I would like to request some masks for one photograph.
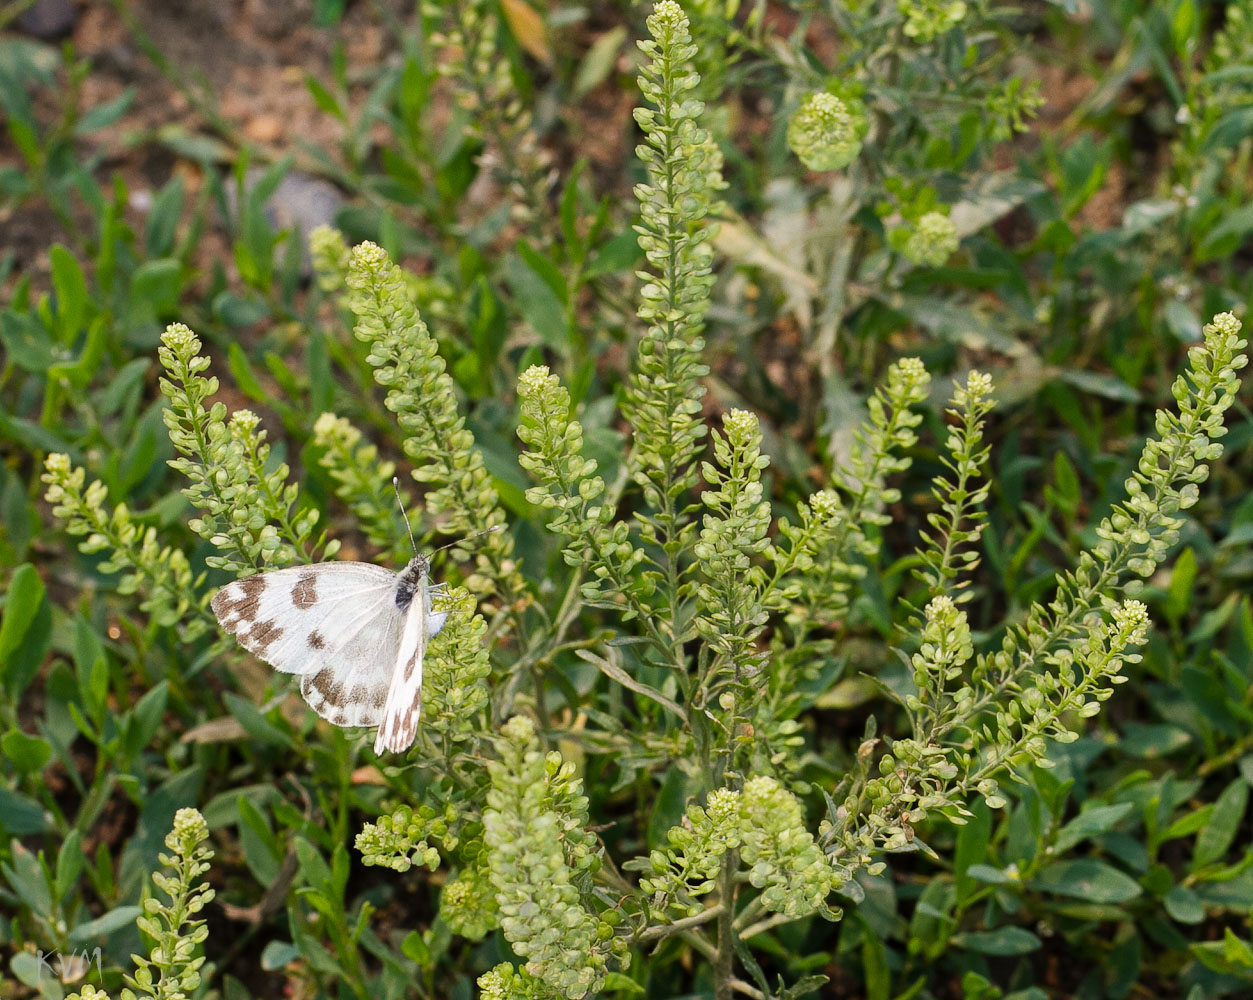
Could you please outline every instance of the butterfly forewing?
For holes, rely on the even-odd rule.
[[[405,615],[395,602],[396,573],[363,562],[332,562],[263,573],[226,585],[214,598],[211,606],[225,630],[235,635],[242,646],[281,671],[301,676],[301,692],[319,715],[338,725],[377,725],[393,675]]]

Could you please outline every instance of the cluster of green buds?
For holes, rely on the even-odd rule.
[[[760,900],[768,911],[797,918],[817,913],[830,920],[839,920],[842,911],[827,904],[828,897],[843,886],[847,880],[843,872],[831,864],[805,824],[803,808],[796,796],[771,776],[756,776],[745,783],[740,802],[741,857],[748,866],[750,883],[762,890]]]
[[[540,749],[533,722],[518,715],[504,725],[499,743],[500,759],[489,765],[491,785],[483,818],[491,880],[495,887],[501,927],[513,950],[526,961],[525,970],[571,1000],[596,992],[604,981],[610,954],[626,958],[625,942],[614,937],[618,914],[612,909],[599,916],[590,906],[590,878],[601,863],[595,836],[587,831],[587,800],[572,765]]]
[[[829,92],[822,91],[808,94],[789,118],[786,136],[788,146],[808,169],[818,171],[840,170],[853,162],[861,152],[862,140],[860,121],[864,116],[864,111],[850,107],[846,100]]]
[[[459,840],[455,833],[461,816],[455,805],[447,804],[442,811],[425,804],[415,809],[403,804],[391,814],[382,816],[374,823],[367,823],[356,837],[355,844],[365,865],[387,867],[399,872],[408,871],[415,863],[434,871],[440,865],[440,851],[429,842],[435,840],[447,851],[455,850]]]
[[[313,426],[313,442],[322,452],[317,463],[327,470],[334,484],[335,493],[351,510],[358,525],[372,545],[384,551],[397,549],[398,541],[407,546],[409,541],[397,529],[397,506],[392,487],[395,463],[380,458],[376,446],[363,440],[363,435],[349,420],[328,412],[320,415]],[[406,496],[402,493],[401,502],[405,504]]]
[[[499,908],[487,861],[486,847],[480,843],[471,861],[444,884],[440,897],[440,915],[453,933],[474,941],[482,940],[486,935],[500,926]]]
[[[645,862],[628,865],[645,870],[639,881],[641,891],[650,895],[650,909],[660,919],[694,916],[703,909],[702,898],[715,889],[717,874],[727,851],[740,847],[741,831],[740,815],[741,792],[724,787],[710,793],[704,807],[694,803],[686,810],[683,823],[672,827],[667,833],[667,847],[653,850]]]
[[[967,5],[963,0],[898,0],[898,9],[905,18],[904,34],[923,44],[927,43],[952,30],[966,17]]]
[[[394,265],[381,247],[367,241],[351,249],[347,278],[347,307],[356,315],[355,336],[369,345],[368,363],[374,368],[375,381],[387,390],[385,401],[405,435],[404,450],[415,465],[414,478],[426,484],[425,503],[431,517],[443,516],[445,531],[466,538],[478,536],[477,571],[465,581],[468,588],[480,594],[499,589],[511,591],[519,585],[516,568],[509,558],[513,541],[510,532],[489,530],[504,524],[505,516],[484,461],[459,407],[457,390],[439,350],[407,290],[402,270]]]
[[[433,739],[447,741],[446,756],[450,744],[463,743],[473,738],[483,725],[482,713],[490,698],[488,679],[491,669],[489,649],[483,640],[488,625],[482,615],[475,613],[477,603],[465,588],[452,588],[435,599],[436,609],[450,612],[450,616],[444,627],[432,641],[427,654],[422,686],[423,708],[423,729]]]
[[[204,403],[218,391],[218,378],[204,376],[210,365],[209,357],[200,355],[201,341],[186,325],[175,323],[166,328],[157,354],[167,376],[159,382],[170,404],[162,413],[172,443],[179,456],[169,463],[191,481],[182,492],[202,513],[189,526],[225,554],[208,558],[208,564],[238,573],[263,566],[282,566],[307,559],[319,514],[315,507],[294,511],[299,487],[288,481],[290,471],[285,462],[267,470],[270,449],[256,415],[247,410],[236,411],[228,420],[226,404],[218,401],[206,410]],[[329,543],[322,552],[328,558],[338,547],[336,543]]]
[[[84,488],[86,470],[74,466],[67,454],[54,453],[47,456],[42,481],[48,486],[44,497],[53,507],[53,515],[64,522],[68,534],[85,537],[78,547],[84,553],[108,552],[107,558],[99,567],[103,573],[122,572],[117,593],[144,595],[140,607],[160,627],[178,627],[184,641],[193,641],[209,627],[204,608],[206,597],[198,597],[187,555],[179,548],[160,545],[157,528],[135,523],[126,504],[120,504],[110,513],[107,507],[107,487],[97,479]]]
[[[200,969],[206,959],[194,953],[209,935],[205,921],[193,919],[214,897],[214,890],[197,880],[208,870],[213,853],[205,844],[208,838],[207,824],[199,811],[193,808],[181,808],[176,813],[171,831],[163,841],[170,854],[162,853],[157,856],[170,873],[155,872],[152,877],[154,885],[170,899],[164,903],[152,896],[144,900],[142,915],[135,921],[140,930],[155,942],[148,958],[133,956],[137,966],[134,976],[124,977],[129,987],[121,992],[122,1000],[135,1000],[138,993],[157,1000],[184,1000],[196,992],[201,983]]]
[[[903,255],[914,264],[936,267],[942,266],[958,248],[960,244],[956,226],[948,216],[938,211],[929,211],[916,220],[902,248]]]

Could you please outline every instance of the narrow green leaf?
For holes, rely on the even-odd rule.
[[[1197,563],[1194,551],[1191,547],[1187,547],[1180,554],[1171,575],[1165,606],[1166,615],[1172,624],[1177,625],[1187,612],[1191,604],[1195,580],[1197,573]]]
[[[1094,859],[1080,859],[1072,861],[1060,862],[1046,867],[1030,885],[1038,891],[1079,898],[1091,903],[1121,903],[1137,897],[1143,892],[1141,886],[1127,874],[1104,862]]]
[[[1209,823],[1204,826],[1198,834],[1191,867],[1195,871],[1224,857],[1234,841],[1246,812],[1249,795],[1249,787],[1242,778],[1235,778],[1224,790],[1214,804]]]
[[[126,112],[137,93],[137,87],[133,85],[128,87],[116,97],[93,108],[80,118],[74,129],[76,135],[85,135],[108,126],[119,120]]]
[[[0,667],[5,687],[15,703],[33,678],[51,642],[51,612],[47,602],[43,581],[33,566],[29,563],[21,566],[14,572],[5,596],[3,617],[0,621]]]
[[[54,244],[49,253],[52,272],[52,283],[56,298],[56,310],[61,342],[66,345],[71,344],[84,324],[88,302],[86,280],[80,265],[72,253],[60,244]]]
[[[134,905],[121,905],[95,919],[76,926],[70,933],[70,944],[81,947],[92,943],[134,923],[143,912],[141,907]]]
[[[1038,936],[1025,928],[1010,926],[1005,926],[993,931],[981,932],[969,932],[953,936],[952,943],[962,948],[984,954],[999,956],[1010,956],[1027,954],[1040,948],[1041,942]]]
[[[633,678],[621,667],[584,649],[576,650],[579,657],[596,666],[607,676],[621,685],[656,702],[669,710],[686,723],[687,715],[683,708],[653,688]]]
[[[1093,807],[1082,812],[1062,828],[1053,847],[1056,854],[1064,854],[1083,840],[1109,832],[1134,809],[1134,803],[1126,802],[1114,805]]]

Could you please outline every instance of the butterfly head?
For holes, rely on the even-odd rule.
[[[395,603],[403,611],[407,611],[415,594],[422,587],[423,583],[429,572],[429,559],[421,554],[411,559],[404,569],[400,572],[396,588]]]

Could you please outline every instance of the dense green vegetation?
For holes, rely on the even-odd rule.
[[[36,261],[0,247],[0,591],[0,996],[623,997],[1241,997],[1253,982],[1253,601],[1253,415],[1241,390],[1253,204],[1253,2],[1094,3],[1086,12],[932,0],[828,5],[711,3],[551,7],[514,0],[468,0],[404,12],[370,8],[393,35],[387,60],[305,75],[309,95],[343,140],[269,162],[195,89],[204,131],[156,130],[126,140],[196,170],[197,192],[175,171],[144,207],[106,165],[135,93],[89,109],[78,103],[93,67],[72,52],[0,36],[0,224],[47,219],[54,233]],[[333,728],[307,709],[293,684],[224,637],[208,605],[218,586],[255,571],[349,556],[400,567],[412,553],[391,485],[406,504],[453,612],[425,660],[422,727],[412,752],[374,756],[372,731]],[[306,233],[275,226],[271,198],[293,171],[331,178],[346,195],[333,226]],[[364,16],[319,1],[315,30],[348,38]],[[193,90],[130,15],[124,24],[174,88]],[[224,227],[233,258],[211,259],[209,235]]]

